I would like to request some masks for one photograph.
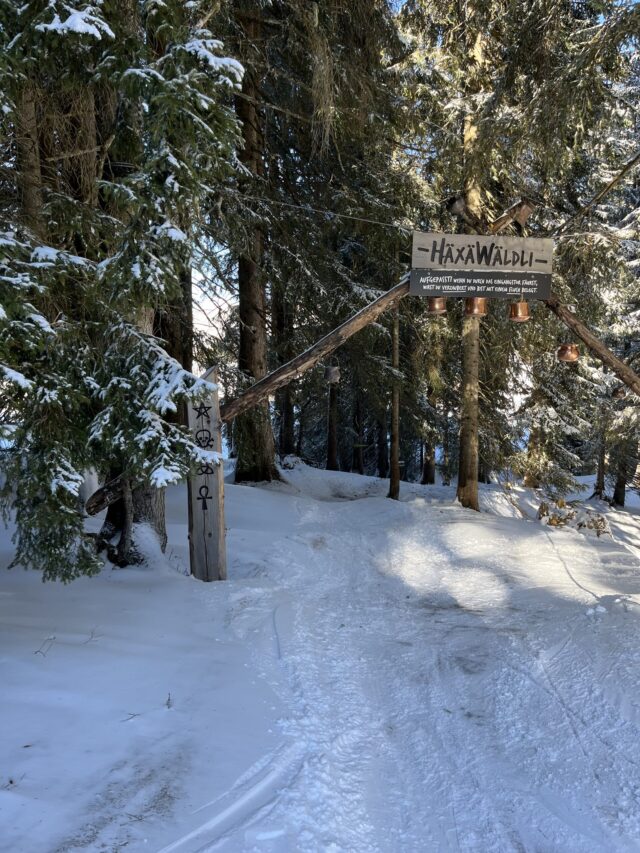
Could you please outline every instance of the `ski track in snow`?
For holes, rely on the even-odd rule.
[[[286,673],[293,713],[282,724],[283,734],[306,749],[302,767],[292,783],[280,791],[272,809],[231,841],[231,849],[293,851],[611,851],[640,850],[640,749],[637,708],[626,699],[637,676],[637,607],[626,594],[640,592],[637,562],[618,546],[591,542],[571,531],[549,532],[541,526],[524,522],[478,516],[455,507],[427,508],[424,501],[393,505],[376,498],[346,504],[315,503],[301,519],[297,533],[273,547],[266,559],[270,577],[285,584],[293,614],[289,632],[279,631],[277,609],[273,615],[275,658]],[[619,578],[622,595],[609,591],[610,576]],[[616,631],[601,632],[604,620],[615,621]],[[537,573],[526,576],[533,553]],[[274,661],[270,657],[261,663],[267,675]],[[554,582],[536,587],[546,573]]]

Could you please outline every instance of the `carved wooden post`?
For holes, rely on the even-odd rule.
[[[199,465],[188,481],[188,524],[191,574],[198,579],[205,581],[223,580],[227,578],[224,512],[224,471],[221,457],[217,463]],[[196,444],[201,447],[222,454],[221,425],[217,386],[212,394],[196,405],[188,404],[189,428]],[[216,383],[218,374],[215,368],[211,368],[202,375],[204,379]]]

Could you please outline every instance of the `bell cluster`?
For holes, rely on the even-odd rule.
[[[465,302],[465,316],[484,318],[488,312],[488,299],[484,297],[466,297]],[[527,322],[532,318],[527,300],[520,300],[509,304],[509,318],[512,322],[521,323]],[[580,355],[578,346],[573,343],[565,343],[560,346],[556,353],[557,359],[562,362],[571,363],[578,361]],[[427,316],[441,316],[447,313],[447,297],[429,297],[427,304]]]

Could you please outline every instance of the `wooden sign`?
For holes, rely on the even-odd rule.
[[[200,448],[217,453],[219,461],[201,462],[188,480],[188,513],[190,558],[191,574],[202,581],[226,580],[226,556],[224,510],[224,473],[222,461],[222,440],[218,393],[217,386],[210,396],[195,404],[188,404],[188,416],[189,428],[194,441]],[[202,378],[215,383],[218,375],[212,367],[203,374]]]
[[[410,286],[410,294],[429,297],[438,296],[462,297],[466,296],[511,297],[548,300],[551,290],[553,239],[447,234],[414,232]]]

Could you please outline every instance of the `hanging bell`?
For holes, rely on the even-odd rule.
[[[579,357],[579,349],[577,345],[572,343],[568,344],[562,344],[558,349],[556,354],[559,361],[571,363],[578,361]]]
[[[509,318],[511,321],[520,323],[529,321],[531,318],[528,302],[526,301],[519,301],[510,304],[509,309]]]
[[[465,301],[465,313],[467,316],[478,317],[483,317],[487,315],[487,298],[483,297],[468,297]]]
[[[325,366],[324,377],[325,381],[329,384],[337,384],[340,380],[340,368],[337,366]]]
[[[428,299],[427,308],[427,314],[431,316],[436,316],[445,314],[447,312],[446,301],[446,297],[432,297]]]

